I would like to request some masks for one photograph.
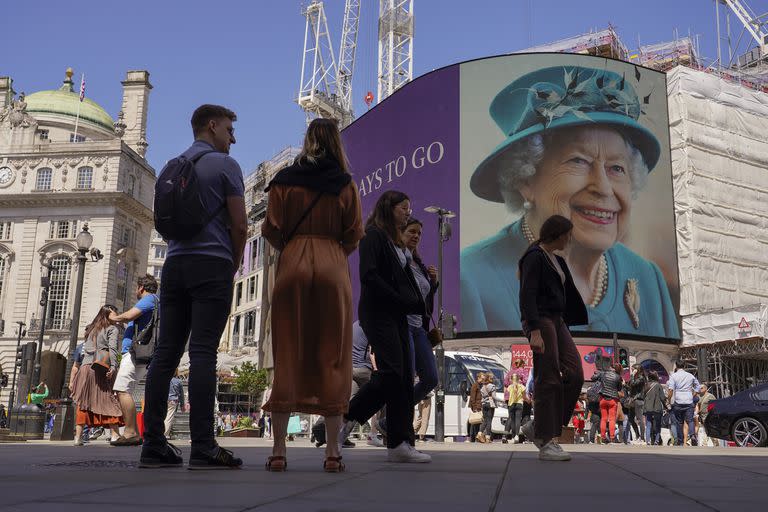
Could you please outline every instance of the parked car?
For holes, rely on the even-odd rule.
[[[708,414],[705,424],[707,435],[711,437],[735,442],[739,446],[747,447],[754,446],[762,447],[768,445],[768,384],[761,384],[723,399],[715,400],[708,404]]]

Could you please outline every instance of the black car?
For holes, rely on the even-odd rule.
[[[762,384],[726,398],[712,401],[708,405],[708,413],[705,423],[706,432],[709,437],[734,441],[738,446],[747,447],[768,445],[768,384]]]

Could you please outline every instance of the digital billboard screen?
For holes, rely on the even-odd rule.
[[[438,70],[412,81],[345,129],[342,134],[366,217],[383,191],[396,189],[410,196],[414,215],[425,224],[420,250],[426,264],[437,263],[437,217],[422,210],[431,205],[455,211],[452,236],[444,245],[443,295],[445,312],[458,315],[460,332],[465,335],[521,331],[517,263],[545,219],[554,214],[564,215],[574,222],[573,239],[565,258],[588,309],[590,323],[572,330],[674,339],[680,338],[678,316],[679,292],[665,74],[605,57],[559,54],[518,54],[474,60]],[[353,257],[351,265],[356,296],[358,291],[357,262]]]

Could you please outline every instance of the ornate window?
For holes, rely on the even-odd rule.
[[[165,259],[167,254],[167,246],[163,245],[153,245],[154,249],[154,258],[157,259]]]
[[[93,167],[79,167],[77,175],[77,180],[76,189],[92,189],[93,173]]]
[[[67,320],[69,294],[71,282],[71,262],[69,256],[56,256],[51,260],[51,264],[54,270],[50,273],[49,309],[49,313],[51,320],[51,329],[65,329]]]
[[[257,277],[253,276],[249,278],[248,283],[248,299],[247,299],[249,302],[254,300],[256,295],[256,287],[255,289],[256,282],[256,278]]]
[[[52,184],[52,168],[42,168],[37,170],[35,190],[51,190]]]
[[[46,129],[38,131],[40,141],[45,141],[49,140],[49,130]]]
[[[127,225],[124,225],[123,224],[119,242],[123,247],[128,247],[135,248],[135,230]]]
[[[127,190],[129,194],[133,197],[135,194],[136,181],[136,177],[132,175],[128,177],[128,181]]]
[[[75,135],[74,133],[70,133],[70,142],[76,142],[78,143],[85,142],[86,139],[85,136],[79,135]]]
[[[9,221],[4,221],[0,220],[0,240],[11,240],[12,234],[12,223]]]
[[[74,239],[77,235],[77,221],[59,220],[57,221],[51,221],[49,232],[49,239]]]

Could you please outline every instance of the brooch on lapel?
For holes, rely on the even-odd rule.
[[[631,278],[627,280],[624,295],[624,304],[626,309],[635,328],[639,328],[640,322],[639,316],[640,304],[640,298],[638,288],[638,280],[635,278]]]

